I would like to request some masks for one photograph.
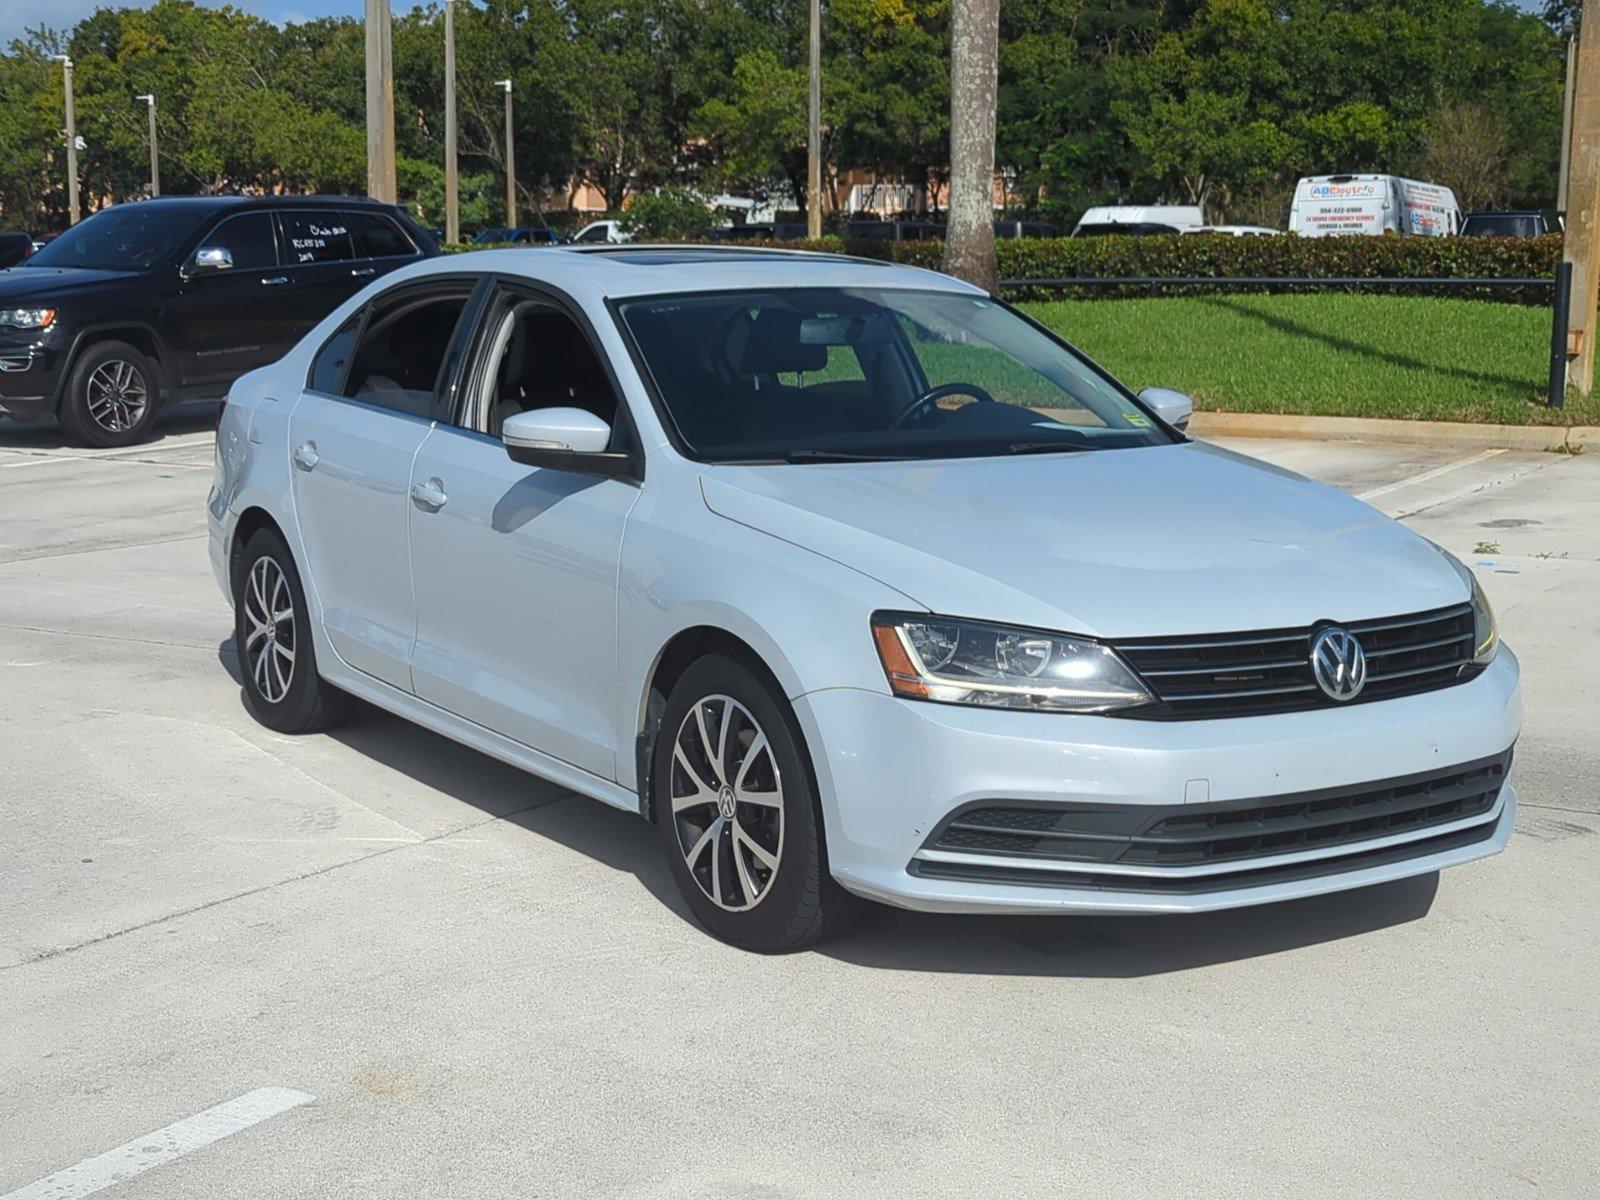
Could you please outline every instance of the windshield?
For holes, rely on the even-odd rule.
[[[197,225],[196,214],[172,208],[133,203],[108,208],[68,229],[31,257],[29,266],[136,271],[146,269],[168,259]]]
[[[1169,443],[1173,438],[1088,363],[997,301],[964,294],[872,289],[777,289],[643,298],[621,302],[619,310],[678,433],[692,454],[703,461],[810,461],[961,457],[1143,446]]]

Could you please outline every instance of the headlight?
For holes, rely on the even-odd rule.
[[[910,613],[878,613],[872,620],[874,639],[892,691],[898,696],[949,703],[1024,710],[1093,713],[1152,703],[1154,698],[1110,648],[1088,639],[960,619]]]
[[[1488,600],[1471,569],[1456,556],[1435,543],[1434,547],[1446,559],[1469,586],[1471,594],[1471,603],[1474,619],[1474,646],[1473,665],[1486,666],[1495,658],[1499,644],[1496,622]]]
[[[24,329],[44,329],[52,324],[56,315],[56,310],[52,308],[15,308],[7,310],[0,310],[0,325]]]

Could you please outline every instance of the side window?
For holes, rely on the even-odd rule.
[[[340,395],[345,373],[361,322],[364,310],[359,309],[325,343],[314,358],[307,384],[308,389],[328,395]]]
[[[288,211],[280,213],[279,218],[283,232],[287,263],[294,265],[347,261],[355,257],[350,231],[343,215],[335,212],[303,212]]]
[[[564,311],[540,301],[522,300],[508,306],[492,321],[475,400],[483,431],[498,438],[504,420],[513,415],[544,408],[571,407],[591,412],[610,424],[616,424],[618,401],[601,362],[582,329]]]
[[[354,249],[358,257],[387,257],[413,255],[417,253],[416,247],[393,220],[379,213],[355,211],[343,214],[354,240]]]
[[[342,392],[343,396],[425,419],[433,416],[434,399],[441,370],[455,330],[471,293],[471,284],[453,282],[446,287],[404,288],[375,302],[354,353]]]
[[[223,222],[207,236],[203,244],[207,248],[217,247],[227,250],[231,256],[233,269],[240,270],[270,269],[278,265],[276,237],[271,214],[266,212],[254,212],[231,217]]]
[[[576,240],[582,243],[601,243],[607,241],[608,229],[603,225],[597,225],[582,231]]]

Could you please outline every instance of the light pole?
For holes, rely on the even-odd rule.
[[[809,80],[807,218],[808,238],[819,239],[822,233],[820,140],[821,136],[821,41],[820,0],[810,0],[809,56]]]
[[[517,225],[514,144],[513,131],[513,115],[512,80],[508,78],[495,83],[505,90],[505,154],[507,227],[514,230]]]
[[[365,68],[366,136],[368,192],[373,198],[390,203],[397,202],[392,45],[392,22],[390,0],[365,0]]]
[[[150,197],[158,197],[160,193],[159,166],[157,145],[156,102],[154,94],[140,94],[133,98],[147,102],[148,111],[150,170]]]
[[[72,60],[65,54],[52,55],[52,60],[61,62],[63,66],[65,108],[69,222],[76,225],[80,218],[80,209],[77,158],[77,140],[75,121]]]
[[[445,72],[444,76],[445,98],[444,132],[445,150],[445,239],[447,243],[460,242],[459,213],[456,90],[456,61],[454,16],[455,0],[445,0],[444,13]]]

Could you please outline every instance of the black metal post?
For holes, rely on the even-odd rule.
[[[1547,399],[1549,406],[1559,408],[1564,406],[1568,364],[1567,343],[1570,303],[1572,264],[1564,261],[1557,267],[1552,302],[1552,324],[1549,377]]]

